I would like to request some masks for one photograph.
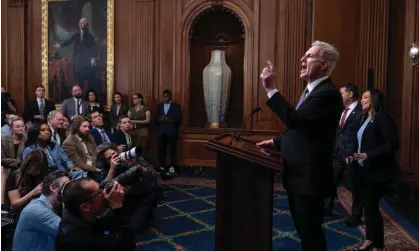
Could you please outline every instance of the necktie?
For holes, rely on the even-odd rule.
[[[109,142],[107,137],[103,129],[98,129],[100,130],[101,138],[103,143],[108,143]]]
[[[79,99],[77,102],[77,109],[76,113],[77,115],[81,115],[80,110],[81,105],[81,101]]]
[[[80,41],[82,44],[83,40],[83,30],[81,30],[80,35]]]
[[[44,115],[45,108],[44,99],[41,99],[40,101],[39,110],[41,115]]]
[[[349,111],[349,108],[346,108],[341,118],[340,123],[340,127],[343,128],[344,126],[348,111]]]
[[[298,110],[301,105],[308,95],[309,93],[309,91],[307,87],[303,92],[298,103],[297,102],[296,110]]]
[[[57,144],[61,144],[60,143],[57,137],[57,133],[56,129],[53,133],[53,137]]]

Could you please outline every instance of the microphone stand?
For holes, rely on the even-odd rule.
[[[256,113],[260,111],[260,107],[256,107],[256,108],[252,110],[252,111],[243,121],[236,129],[233,134],[229,143],[229,145],[232,145],[234,138],[238,139],[240,138],[240,134],[248,120]]]

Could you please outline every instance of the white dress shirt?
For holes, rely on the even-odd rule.
[[[314,89],[319,84],[326,79],[330,77],[329,76],[325,76],[325,77],[320,78],[313,81],[307,84],[306,88],[307,88],[309,92],[308,93],[306,96],[307,97]],[[273,90],[272,90],[267,93],[268,97],[269,98],[270,98],[279,90],[275,89]]]
[[[41,107],[42,101],[44,105],[44,110],[45,108],[45,99],[43,98],[38,98],[37,96],[37,102],[39,107]]]
[[[349,116],[353,111],[358,104],[358,101],[353,102],[350,106],[349,104],[348,108],[349,109],[346,116],[346,117],[344,121],[345,124],[346,122],[346,121]],[[343,115],[345,112],[344,110],[341,115],[340,121],[341,120]]]
[[[79,114],[83,114],[83,106],[82,108],[83,104],[82,99],[78,99],[74,98],[75,102],[75,109],[76,113],[75,115]],[[78,112],[77,114],[78,105],[80,102],[80,106]]]
[[[83,147],[83,149],[87,157],[87,161],[86,164],[89,165],[93,165],[93,161],[92,156],[89,152],[85,141],[77,135],[75,135],[76,137],[80,142]]]
[[[55,141],[58,145],[62,145],[60,144],[61,142],[60,136],[58,132],[57,131],[56,136],[54,139],[54,134],[55,130],[48,124],[50,126],[51,132],[51,137],[52,141]]]

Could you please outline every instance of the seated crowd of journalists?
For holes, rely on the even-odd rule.
[[[34,92],[38,98],[34,101],[26,101],[23,118],[10,114],[4,117],[5,123],[2,127],[1,151],[2,187],[2,226],[4,214],[18,222],[14,227],[13,250],[135,250],[135,235],[147,229],[152,221],[154,211],[159,200],[163,198],[163,191],[158,182],[158,177],[165,179],[174,177],[178,171],[174,157],[170,159],[170,164],[165,165],[167,149],[171,157],[176,156],[176,149],[173,145],[177,144],[178,131],[181,115],[180,106],[171,101],[171,92],[167,90],[163,91],[164,102],[158,105],[154,122],[158,135],[160,167],[156,168],[150,164],[148,129],[151,113],[145,105],[141,94],[134,94],[134,106],[130,108],[123,102],[120,93],[115,93],[111,113],[111,125],[108,131],[103,128],[103,107],[96,102],[94,90],[88,92],[88,101],[81,101],[81,89],[77,85],[73,87],[73,97],[65,101],[60,110],[56,110],[52,101],[44,98],[45,88],[39,85]]]
[[[13,250],[133,250],[135,246],[134,235],[148,227],[153,217],[153,211],[164,194],[158,182],[158,176],[165,179],[174,177],[178,171],[176,157],[181,111],[180,105],[172,101],[170,90],[163,91],[164,102],[157,105],[152,125],[156,128],[158,151],[158,167],[150,165],[149,138],[149,128],[152,116],[141,94],[137,93],[132,96],[133,107],[129,107],[120,93],[114,93],[109,115],[110,130],[105,130],[103,124],[103,107],[97,102],[95,90],[89,90],[83,102],[81,88],[76,84],[72,89],[72,97],[64,101],[58,112],[52,101],[44,98],[45,88],[39,85],[35,90],[36,100],[26,102],[22,118],[15,116],[17,107],[11,96],[2,89],[2,139],[1,143],[2,187],[2,210],[9,211],[19,217],[13,240]],[[385,100],[382,91],[370,87],[361,96],[357,86],[351,83],[346,84],[337,89],[329,77],[339,60],[339,52],[327,42],[315,41],[300,61],[300,77],[308,83],[295,107],[290,104],[275,87],[275,71],[271,61],[263,70],[261,76],[263,86],[268,96],[267,105],[288,128],[280,137],[257,143],[260,148],[273,147],[280,150],[284,165],[283,184],[286,189],[290,212],[304,251],[327,251],[327,243],[322,225],[324,216],[331,216],[338,188],[346,169],[351,183],[352,201],[352,213],[344,223],[349,227],[355,227],[361,224],[361,217],[365,216],[366,234],[365,242],[352,250],[382,251],[384,247],[384,226],[379,207],[379,203],[384,194],[390,191],[399,173],[397,162],[394,155],[398,148],[398,135],[394,120],[384,109]]]

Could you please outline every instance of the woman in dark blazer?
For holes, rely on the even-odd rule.
[[[88,109],[88,113],[92,113],[94,111],[99,111],[102,115],[104,111],[104,107],[98,101],[96,93],[97,92],[93,89],[91,89],[87,91],[85,99],[89,104]]]
[[[122,98],[122,94],[116,91],[113,95],[113,103],[110,109],[110,122],[112,133],[117,127],[120,115],[121,116],[127,116],[127,115],[129,108],[128,104],[124,103]]]
[[[357,134],[358,142],[357,148],[351,158],[351,161],[356,162],[354,168],[359,168],[361,177],[359,177],[362,191],[362,202],[364,206],[364,210],[366,225],[366,239],[362,245],[354,250],[366,250],[381,251],[384,247],[384,230],[383,221],[379,209],[379,203],[384,193],[386,193],[393,182],[398,175],[398,167],[394,155],[398,148],[398,136],[395,124],[394,119],[384,112],[384,96],[382,92],[376,89],[372,88],[363,93],[361,103],[364,113],[361,122],[361,126]]]

